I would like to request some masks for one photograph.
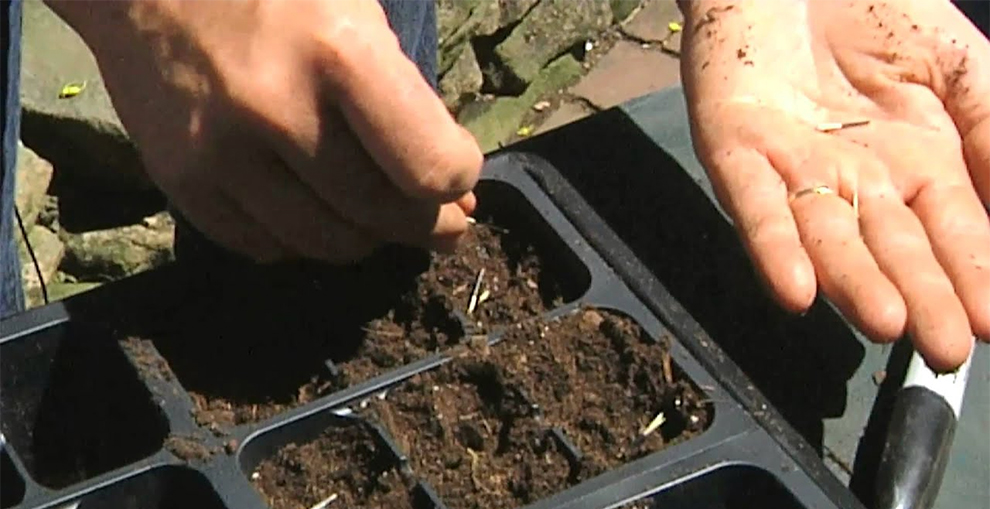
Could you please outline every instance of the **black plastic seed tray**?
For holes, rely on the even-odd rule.
[[[389,277],[419,267],[390,260],[303,278],[306,289],[253,273],[169,266],[3,321],[0,343],[0,417],[4,434],[0,508],[196,508],[265,509],[272,494],[260,487],[280,467],[284,474],[271,485],[310,491],[309,501],[292,507],[395,506],[416,508],[524,507],[533,508],[856,508],[858,502],[642,265],[601,255],[626,249],[551,165],[531,155],[504,152],[489,158],[479,190],[480,217],[535,246],[543,275],[556,278],[557,298],[523,322],[480,328],[464,309],[427,305],[417,320],[432,323],[423,355],[392,358],[394,367],[359,381],[344,376],[364,352],[353,341],[369,320],[395,304],[383,295],[405,291]],[[572,392],[554,389],[553,369],[534,367],[535,381],[510,374],[542,358],[553,368],[593,371],[599,346],[602,359],[620,360],[642,351],[639,368],[624,364],[611,371],[626,387],[593,400],[578,386]],[[644,344],[611,349],[593,342],[603,318],[630,321],[646,333]],[[584,345],[571,364],[539,339],[569,322],[579,331],[558,344]],[[601,408],[632,408],[638,415],[594,420]],[[587,409],[572,416],[553,397],[580,399]],[[450,388],[463,398],[446,407],[429,398]],[[654,433],[643,435],[644,426],[662,411],[665,417]],[[624,418],[638,424],[630,428],[602,426]],[[266,405],[286,393],[298,393],[284,405]],[[252,336],[269,337],[277,347],[257,346]],[[212,314],[217,304],[233,310],[222,320]],[[665,376],[668,392],[651,394]],[[495,425],[465,423],[479,415]],[[418,421],[404,413],[419,408]],[[355,301],[369,314],[353,312]],[[319,457],[321,444],[333,453]]]

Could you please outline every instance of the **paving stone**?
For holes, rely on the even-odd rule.
[[[505,27],[520,20],[526,13],[528,13],[539,0],[499,0],[500,12],[500,26]]]
[[[471,44],[466,42],[459,46],[459,53],[450,69],[444,74],[439,83],[440,92],[446,106],[451,110],[456,110],[461,101],[462,97],[474,94],[481,90],[484,78]]]
[[[155,268],[173,260],[174,222],[166,211],[147,218],[140,224],[130,225],[118,228],[77,233],[62,232],[61,237],[66,247],[66,257],[61,269],[66,273],[85,281],[107,281],[119,279]]]
[[[678,8],[675,0],[647,0],[642,9],[631,18],[623,27],[625,32],[637,38],[649,41],[660,41],[669,35],[668,23],[672,21],[681,21],[683,17]]]
[[[564,55],[545,67],[523,94],[518,97],[501,97],[481,107],[479,111],[473,111],[470,107],[462,111],[458,119],[476,139],[483,152],[488,152],[497,148],[499,143],[507,139],[515,133],[523,120],[534,104],[545,94],[564,89],[576,81],[582,70],[581,64],[570,55]]]
[[[596,106],[604,109],[679,83],[679,60],[656,49],[644,49],[639,44],[628,41],[619,41],[577,85],[571,89],[572,93],[584,98]]]
[[[621,23],[625,21],[642,5],[643,1],[641,0],[610,0],[610,3],[613,15],[613,20],[618,23]]]
[[[21,83],[21,99],[23,110],[21,135],[24,143],[53,164],[61,174],[71,175],[121,189],[146,189],[152,186],[145,174],[136,148],[131,142],[111,103],[94,56],[79,35],[39,0],[25,0],[23,8],[23,29]],[[80,94],[70,98],[58,98],[64,85],[83,82],[85,87]]]
[[[101,283],[93,282],[77,282],[73,283],[56,281],[48,285],[48,295],[50,301],[62,300],[95,288],[101,286]]]
[[[557,109],[547,117],[545,121],[537,128],[536,134],[540,134],[557,128],[586,117],[590,115],[588,109],[582,105],[567,101],[561,103]]]
[[[46,284],[52,281],[65,254],[65,247],[57,234],[41,226],[34,226],[27,236],[38,264],[38,268]],[[38,272],[29,253],[24,245],[23,240],[19,238],[19,253],[21,264],[21,272],[27,303],[31,308],[43,302]]]
[[[53,176],[53,168],[51,164],[19,142],[17,150],[16,197],[16,205],[26,229],[30,231],[46,204],[46,193]]]
[[[535,6],[512,31],[510,35],[495,48],[496,55],[515,79],[522,83],[528,83],[535,79],[545,65],[578,42],[589,39],[608,26],[613,19],[610,4],[601,0],[545,0]]]

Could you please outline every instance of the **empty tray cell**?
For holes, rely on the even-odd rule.
[[[281,428],[251,442],[245,449],[242,466],[257,490],[273,509],[306,509],[325,502],[328,507],[416,509],[414,481],[399,470],[400,459],[397,452],[375,428],[362,420],[347,418],[334,418],[328,422],[326,416],[318,416],[306,421]],[[313,431],[323,428],[315,436]]]
[[[672,361],[666,343],[649,337],[635,322],[623,315],[605,310],[583,309],[559,319],[540,323],[529,323],[508,332],[491,350],[491,361],[503,367],[505,379],[523,388],[540,407],[548,424],[560,428],[583,454],[581,477],[586,478],[700,434],[709,425],[713,410],[700,391]]]
[[[487,343],[477,341],[450,361],[434,371],[425,372],[397,386],[382,398],[370,398],[362,412],[383,425],[408,457],[408,464],[414,474],[430,484],[448,509],[473,509],[523,506],[570,486],[571,470],[567,459],[545,425],[538,420],[536,411],[523,392],[503,381],[499,368],[486,360]]]
[[[721,467],[697,477],[675,485],[660,492],[622,505],[617,509],[739,509],[762,508],[787,509],[806,509],[776,477],[766,471],[750,465],[734,464]]]
[[[74,322],[67,322],[0,345],[0,418],[8,447],[16,451],[29,475],[40,484],[52,488],[61,488],[147,457],[159,450],[169,430],[167,421],[117,343],[107,331]]]
[[[189,508],[206,509],[227,509],[206,478],[195,470],[174,466],[158,468],[114,484],[109,487],[85,496],[81,499],[77,509],[185,509]]]
[[[12,460],[6,451],[0,451],[0,509],[4,509],[15,506],[23,499],[25,492],[25,485],[24,481],[18,472]]]

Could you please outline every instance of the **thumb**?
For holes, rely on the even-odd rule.
[[[483,156],[474,137],[455,121],[415,64],[402,52],[399,41],[385,20],[383,12],[375,19],[341,31],[333,42],[338,46],[325,52],[321,61],[330,90],[350,127],[368,153],[394,184],[409,196],[441,203],[455,201],[473,189],[480,175]]]

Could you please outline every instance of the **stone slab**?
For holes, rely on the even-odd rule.
[[[38,264],[36,268],[29,253],[21,241],[19,252],[21,263],[21,273],[28,307],[33,307],[43,303],[43,298],[39,276],[44,279],[46,284],[52,281],[65,254],[65,247],[59,238],[57,234],[41,226],[35,226],[30,231],[28,237],[29,242]]]
[[[112,105],[95,58],[80,36],[39,0],[25,0],[23,8],[23,29],[21,83],[21,99],[23,112],[22,138],[26,144],[54,164],[58,171],[68,171],[85,178],[127,187],[148,188],[150,183],[144,174],[139,157]],[[59,98],[62,87],[71,83],[85,83],[85,88],[75,97]]]
[[[668,24],[672,21],[680,21],[683,17],[674,0],[647,0],[644,4],[642,9],[637,13],[623,26],[623,30],[628,34],[640,39],[648,41],[661,41],[669,35]]]
[[[540,124],[535,133],[540,134],[558,128],[575,121],[586,117],[590,114],[584,106],[569,101],[565,101]]]
[[[678,84],[680,80],[680,63],[678,59],[657,49],[648,48],[644,49],[641,45],[627,40],[622,40],[617,43],[577,85],[571,89],[572,93],[586,99],[597,107],[604,109],[618,105],[632,99]]]
[[[18,143],[17,153],[16,186],[16,206],[26,229],[30,232],[46,203],[46,193],[51,182],[53,174],[53,168],[51,164],[39,156],[21,143]]]

